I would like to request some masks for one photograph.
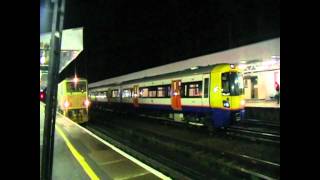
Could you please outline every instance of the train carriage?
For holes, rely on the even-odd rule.
[[[134,111],[140,113],[147,113],[159,116],[164,116],[177,121],[184,121],[193,124],[204,124],[218,128],[229,126],[233,122],[238,121],[244,118],[244,111],[243,82],[242,75],[238,67],[231,64],[219,64],[203,67],[198,67],[187,69],[182,71],[165,74],[122,82],[118,84],[106,85],[102,87],[90,88],[90,94],[106,94],[105,102],[97,98],[92,99],[95,103],[107,107],[117,109],[123,111]]]
[[[82,78],[78,78],[77,77],[73,78],[68,78],[64,80],[58,84],[58,99],[57,108],[59,112],[60,112],[67,117],[74,121],[78,123],[84,123],[88,121],[88,109],[90,102],[88,99],[87,84],[87,80]]]

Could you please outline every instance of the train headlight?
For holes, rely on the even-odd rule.
[[[224,100],[223,102],[223,106],[227,108],[230,108],[230,106],[229,102]]]
[[[70,106],[70,103],[67,101],[64,102],[64,107],[67,108]]]
[[[87,108],[88,106],[89,108],[90,102],[87,98],[84,102],[84,104]]]

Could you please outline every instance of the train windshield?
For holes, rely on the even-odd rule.
[[[86,82],[84,81],[80,81],[76,83],[72,82],[67,82],[67,92],[86,92]]]
[[[234,96],[243,95],[244,93],[243,78],[241,73],[235,72],[229,72],[225,73],[222,73],[222,89],[223,89],[222,93],[226,94],[230,94],[230,96]]]

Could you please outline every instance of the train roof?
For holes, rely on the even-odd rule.
[[[197,74],[210,73],[214,66],[220,65],[222,64],[218,64],[216,65],[210,65],[206,66],[196,67],[196,69],[192,68],[190,68],[180,71],[170,73],[162,74],[154,76],[146,77],[141,78],[117,83],[108,84],[95,87],[94,88],[106,87],[111,86],[124,85],[128,84],[137,83],[143,81],[152,81],[164,79],[178,77],[184,76],[192,74]]]
[[[145,77],[138,79],[126,81],[120,84],[128,84],[137,82],[144,81],[148,80],[149,81],[165,79],[184,76],[195,74],[199,74],[210,73],[213,68],[214,67],[221,64],[217,64],[217,65],[199,66],[196,67],[196,69],[190,68],[183,70],[180,71],[163,74],[157,75],[155,76]]]

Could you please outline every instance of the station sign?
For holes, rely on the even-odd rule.
[[[276,59],[270,59],[272,60],[268,60],[260,62],[253,63],[247,64],[240,64],[239,66],[242,70],[243,68],[244,73],[248,73],[255,72],[264,71],[275,70],[280,69],[280,60]]]

